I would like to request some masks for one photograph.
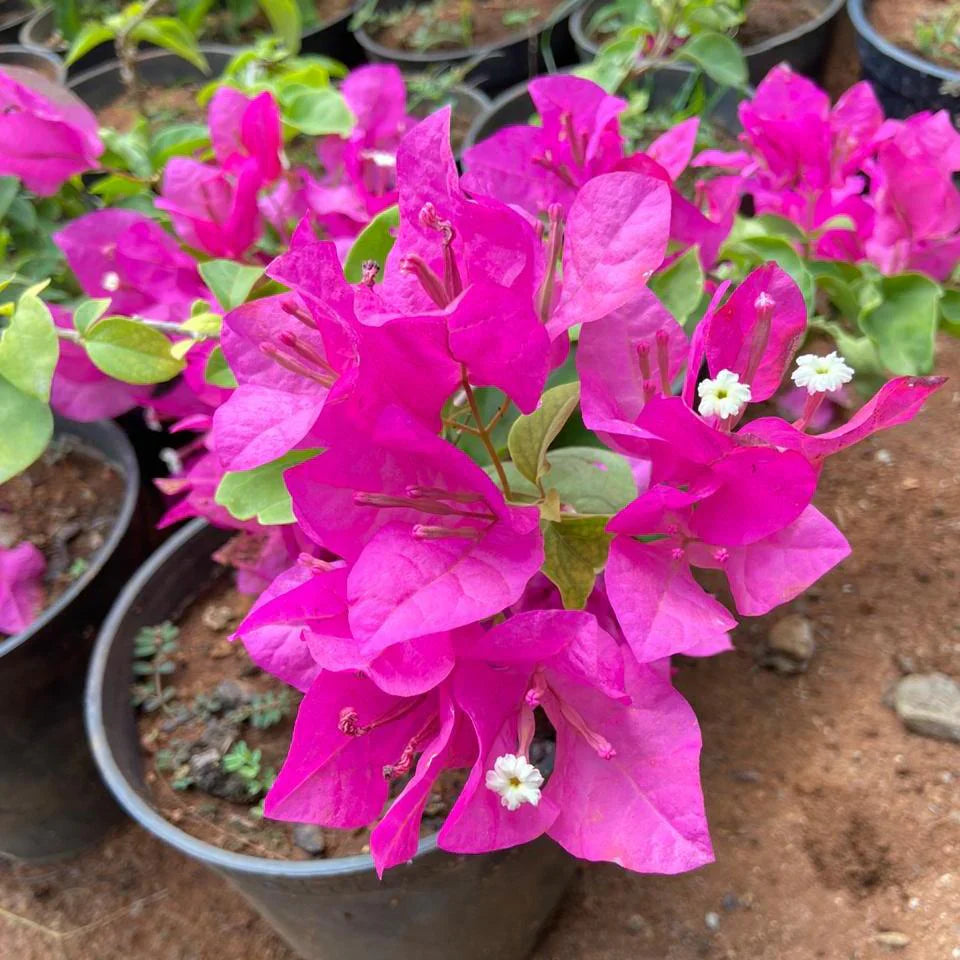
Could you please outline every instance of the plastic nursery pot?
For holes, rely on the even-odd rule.
[[[447,95],[441,102],[424,100],[412,106],[412,115],[418,118],[426,117],[446,103],[451,104],[451,141],[454,155],[458,160],[464,148],[467,135],[475,122],[490,109],[491,101],[487,96],[474,88],[461,85],[456,85],[448,91]]]
[[[16,42],[23,25],[33,16],[33,8],[27,0],[6,0],[0,4],[0,44],[12,44]]]
[[[220,75],[236,52],[235,48],[221,45],[201,45],[200,49],[208,61],[211,73],[205,74],[192,65],[173,54],[162,50],[155,50],[139,54],[136,59],[136,68],[141,81],[148,87],[171,87],[186,83],[203,83]],[[69,79],[68,87],[93,110],[105,109],[124,93],[124,86],[121,79],[119,62],[112,60]]]
[[[0,69],[11,66],[26,68],[40,73],[52,82],[59,84],[65,83],[66,73],[64,66],[58,57],[46,51],[38,49],[31,49],[15,44],[0,44]]]
[[[65,42],[56,29],[54,10],[53,6],[45,6],[30,15],[19,31],[19,41],[22,46],[33,49],[39,49],[59,57],[65,55],[69,45]],[[114,48],[110,42],[99,45],[66,68],[68,76],[74,76],[97,65],[105,62],[114,56]]]
[[[936,64],[896,46],[877,32],[869,20],[870,0],[848,0],[848,12],[855,30],[857,51],[861,62],[863,76],[869,80],[888,115],[901,118],[923,110],[947,109],[955,118],[960,114],[960,71]]]
[[[85,572],[25,631],[0,642],[0,856],[37,861],[72,855],[97,841],[109,826],[120,819],[120,812],[103,786],[83,735],[82,712],[84,675],[97,628],[126,579],[145,554],[143,531],[135,514],[140,480],[133,451],[122,431],[110,422],[80,423],[57,419],[55,434],[78,437],[85,451],[116,466],[124,478],[124,491],[115,523]]]
[[[487,112],[478,117],[468,132],[463,147],[464,151],[486,139],[498,130],[511,125],[529,123],[531,117],[536,111],[527,88],[527,83],[522,83],[496,97]],[[656,108],[667,105],[678,94],[690,75],[690,70],[676,65],[670,65],[650,72],[643,78],[652,80],[651,107]],[[715,104],[710,114],[710,119],[729,134],[734,135],[741,130],[737,110],[742,94],[733,90],[727,90]]]
[[[365,58],[361,47],[350,28],[350,23],[356,4],[352,4],[345,12],[303,32],[301,39],[301,53],[324,55],[334,59],[349,67],[354,67],[362,63]]]
[[[164,842],[213,869],[233,884],[304,960],[359,960],[389,957],[396,960],[521,960],[528,955],[575,873],[575,861],[548,839],[514,849],[481,856],[453,856],[437,849],[434,837],[421,840],[416,858],[387,872],[379,882],[368,854],[328,860],[282,861],[229,852],[188,835],[163,818],[150,804],[144,783],[137,725],[129,694],[134,636],[141,628],[179,616],[210,580],[214,568],[210,555],[229,534],[196,520],[177,533],[141,567],[118,598],[98,638],[89,673],[86,700],[86,719],[92,751],[107,785],[132,818]]]
[[[417,52],[388,47],[378,43],[362,26],[354,34],[370,60],[393,62],[406,72],[439,71],[448,68],[462,67],[468,63],[475,63],[463,78],[492,96],[546,69],[541,51],[542,45],[549,44],[555,66],[564,66],[575,62],[576,53],[569,31],[569,16],[584,0],[559,0],[548,20],[544,23],[527,30],[522,30],[495,43],[464,48],[429,52]],[[410,0],[378,0],[377,10],[391,11],[403,7]]]
[[[747,61],[750,82],[757,85],[775,65],[787,61],[796,72],[815,78],[819,77],[837,18],[844,5],[844,0],[815,0],[821,11],[808,22],[758,43],[745,47],[743,51]],[[595,56],[600,45],[588,35],[587,29],[597,11],[610,0],[590,0],[570,16],[570,31],[582,62],[590,62]]]

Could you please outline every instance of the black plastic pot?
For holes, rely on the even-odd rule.
[[[173,54],[162,50],[155,50],[139,54],[136,59],[136,68],[140,78],[146,86],[167,87],[183,83],[208,81],[220,75],[237,51],[232,47],[216,45],[199,45],[210,66],[210,74],[205,74],[192,65]],[[119,64],[112,60],[71,78],[67,86],[93,110],[103,109],[115,101],[124,91]]]
[[[66,79],[66,72],[60,59],[49,52],[37,49],[29,49],[17,44],[0,44],[0,68],[10,66],[27,68],[38,72],[54,83],[63,84]]]
[[[42,50],[53,55],[64,56],[69,45],[60,38],[56,30],[53,6],[45,6],[30,16],[19,30],[19,42],[24,47]],[[68,76],[72,77],[114,58],[114,49],[110,42],[99,45],[66,68]]]
[[[461,85],[453,86],[443,102],[422,101],[414,105],[411,110],[412,115],[419,118],[425,117],[441,107],[445,102],[452,106],[452,122],[451,139],[454,156],[458,158],[463,150],[467,134],[475,122],[490,109],[491,101],[487,96],[474,88]],[[458,137],[458,128],[463,125],[464,133]]]
[[[747,61],[750,82],[757,85],[775,65],[787,61],[796,72],[818,79],[829,47],[836,19],[843,7],[845,0],[821,0],[824,8],[817,17],[798,27],[757,44],[746,47],[743,51]],[[570,20],[570,31],[582,62],[590,62],[594,57],[600,45],[587,34],[587,29],[597,11],[610,0],[590,0],[572,14]]]
[[[26,630],[0,642],[0,856],[39,861],[71,855],[94,843],[110,825],[120,819],[120,812],[103,786],[83,736],[82,712],[84,675],[96,632],[116,594],[145,554],[143,531],[134,519],[140,479],[133,451],[122,431],[109,421],[85,424],[57,420],[56,434],[77,436],[87,450],[116,466],[124,476],[124,492],[114,527],[84,573]]]
[[[301,38],[301,52],[322,55],[335,59],[349,67],[354,67],[364,62],[365,57],[361,47],[350,28],[350,21],[353,15],[355,4],[348,11],[311,29],[304,31]]]
[[[179,615],[209,580],[214,567],[209,557],[228,534],[195,521],[177,533],[142,566],[120,595],[101,631],[91,663],[86,696],[86,720],[92,749],[105,781],[121,805],[143,827],[184,854],[207,865],[230,881],[305,960],[498,960],[520,960],[527,955],[558,904],[575,871],[575,861],[549,840],[494,854],[461,858],[438,850],[433,837],[421,841],[416,858],[377,879],[369,855],[314,861],[276,861],[230,852],[191,837],[160,816],[147,800],[136,721],[129,699],[133,639],[139,629]]]
[[[522,83],[494,98],[488,111],[476,120],[468,133],[463,147],[464,151],[506,126],[529,123],[531,117],[536,111],[528,91],[528,83]],[[690,76],[690,69],[678,66],[662,67],[645,75],[645,79],[652,80],[651,108],[665,107],[677,94]],[[728,89],[713,106],[710,119],[726,132],[734,136],[741,130],[737,110],[742,94]]]
[[[28,0],[5,0],[0,6],[0,44],[9,44],[16,43],[22,26],[33,16],[33,9]]]
[[[856,34],[856,44],[862,67],[863,76],[870,82],[888,115],[902,118],[919,111],[945,109],[955,117],[960,116],[960,71],[935,64],[896,46],[879,34],[869,20],[870,0],[848,0],[848,12]]]
[[[438,71],[449,68],[463,67],[469,63],[476,63],[464,76],[469,84],[479,86],[486,94],[496,94],[546,69],[541,52],[541,44],[549,43],[555,65],[564,66],[575,62],[576,53],[569,31],[569,16],[584,0],[561,0],[547,22],[530,30],[522,31],[498,43],[461,49],[419,53],[386,47],[379,43],[362,27],[354,34],[370,60],[393,62],[406,72]],[[391,10],[403,7],[410,0],[379,0],[378,9]]]

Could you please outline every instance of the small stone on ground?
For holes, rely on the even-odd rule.
[[[898,682],[894,695],[894,708],[907,728],[918,734],[939,739],[960,742],[960,686],[952,678],[940,673],[907,675]]]

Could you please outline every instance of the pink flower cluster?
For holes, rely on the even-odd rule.
[[[518,177],[499,180],[512,207],[480,186],[479,164],[461,181],[449,148],[449,111],[435,113],[405,136],[396,155],[401,226],[381,279],[373,262],[358,285],[346,283],[333,242],[317,240],[305,223],[267,273],[290,291],[246,304],[225,316],[222,344],[239,386],[213,416],[212,444],[226,469],[252,469],[298,448],[324,450],[285,474],[298,526],[315,547],[277,577],[238,630],[256,662],[305,692],[289,756],[264,805],[268,816],[349,829],[378,819],[398,779],[404,783],[372,834],[371,849],[379,871],[412,857],[432,785],[445,769],[466,768],[469,776],[437,839],[441,848],[456,852],[496,851],[547,834],[579,858],[611,861],[633,870],[674,873],[706,863],[711,852],[698,776],[699,734],[693,713],[670,683],[670,655],[704,656],[727,649],[735,618],[696,582],[692,567],[723,570],[740,614],[761,614],[796,596],[849,553],[845,538],[811,503],[824,458],[874,432],[910,419],[941,380],[905,378],[889,382],[848,424],[815,437],[805,429],[827,392],[850,378],[839,358],[810,358],[801,365],[809,399],[799,421],[743,420],[748,404],[767,401],[779,387],[807,327],[803,298],[793,281],[772,263],[757,270],[733,293],[724,284],[691,339],[645,285],[663,263],[677,222],[671,173],[687,162],[687,129],[649,155],[617,158],[616,108],[584,80],[549,79],[557,116],[536,133],[545,163],[517,151]],[[514,490],[494,448],[486,469],[458,447],[467,432],[490,439],[475,396],[483,387],[527,415],[537,410],[550,373],[565,361],[574,324],[581,324],[576,357],[583,421],[609,449],[584,458],[579,483],[592,488],[617,462],[637,480],[634,495],[607,513],[578,507],[578,489],[552,490],[549,471],[535,493]],[[550,527],[597,520],[609,551],[583,609],[565,609],[559,591],[544,573]],[[555,763],[537,767],[534,738],[546,729],[555,740]],[[523,208],[545,211],[546,225]]]
[[[849,89],[832,108],[828,94],[784,64],[771,71],[758,87],[754,98],[740,106],[742,152],[704,151],[693,162],[696,167],[718,167],[742,177],[742,189],[752,195],[757,213],[772,213],[789,219],[814,239],[813,250],[820,257],[850,261],[869,260],[887,275],[916,269],[942,282],[960,261],[960,194],[953,177],[960,169],[960,136],[946,111],[919,113],[905,120],[886,120],[869,84],[861,82]],[[837,226],[840,216],[850,221]]]

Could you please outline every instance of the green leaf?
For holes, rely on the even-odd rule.
[[[879,282],[881,301],[874,306],[862,312],[859,323],[862,330],[876,346],[879,357],[884,366],[896,375],[924,375],[932,369],[940,300],[942,291],[938,284],[922,274],[903,274],[882,278]]]
[[[8,176],[4,176],[0,178],[0,221],[2,221],[6,215],[9,208],[19,191],[20,183],[16,177]]]
[[[699,259],[698,248],[692,247],[676,260],[667,268],[651,277],[648,285],[680,324],[684,325],[697,308],[703,292],[704,274]]]
[[[245,302],[253,287],[263,274],[262,268],[243,265],[230,260],[221,259],[199,264],[199,271],[205,283],[214,294],[219,304],[226,310],[231,310]]]
[[[99,178],[89,189],[90,194],[102,197],[108,205],[123,199],[141,194],[146,192],[146,187],[141,180],[122,174],[111,174]]]
[[[272,30],[283,42],[289,53],[293,55],[299,51],[302,28],[302,18],[296,0],[259,0],[259,4],[270,23]]]
[[[154,173],[143,135],[138,132],[121,133],[107,128],[100,128],[99,135],[108,151],[99,161],[105,166],[117,167],[123,165],[135,176],[142,180],[149,180]]]
[[[7,380],[0,376],[0,485],[28,467],[43,453],[51,439],[53,431],[53,417],[48,404],[36,397],[23,393]]]
[[[940,312],[944,329],[955,336],[960,336],[960,291],[949,289],[944,291],[940,304]]]
[[[812,235],[817,238],[827,232],[836,230],[851,231],[855,231],[857,228],[855,223],[851,217],[847,215],[834,215],[816,227]]]
[[[747,72],[746,61],[740,47],[730,38],[720,33],[709,31],[694,35],[676,51],[676,58],[693,62],[709,77],[721,86],[734,87],[743,87],[747,81]]]
[[[512,461],[521,474],[533,484],[537,484],[540,479],[550,468],[546,457],[548,448],[562,429],[579,403],[580,389],[578,381],[549,389],[543,394],[539,406],[532,414],[521,416],[512,425],[508,437],[508,447]]]
[[[203,73],[209,73],[210,69],[205,57],[198,46],[196,38],[182,21],[171,17],[158,17],[144,20],[131,30],[129,36],[136,43],[150,43],[168,50],[194,66]]]
[[[762,227],[763,234],[799,242],[803,242],[806,238],[802,230],[789,220],[774,214],[764,214],[752,218],[752,225]]]
[[[46,404],[49,400],[53,374],[59,355],[59,341],[50,311],[41,299],[33,293],[27,292],[20,298],[9,324],[0,334],[0,374],[15,388],[28,396]]]
[[[84,301],[77,306],[73,314],[73,323],[75,328],[79,333],[84,334],[90,326],[102,317],[111,303],[111,299],[103,298],[101,299],[93,299]]]
[[[218,486],[215,496],[216,503],[224,507],[237,519],[244,520],[255,518],[263,525],[273,525],[290,523],[294,521],[290,496],[283,479],[285,470],[310,459],[320,453],[320,449],[294,450],[275,461],[250,470],[226,473]]]
[[[70,66],[83,56],[104,43],[113,42],[115,32],[103,24],[91,22],[83,25],[77,33],[65,57],[66,66]]]
[[[162,170],[169,159],[175,156],[187,156],[210,145],[210,135],[205,124],[183,123],[164,127],[153,137],[148,151],[155,170]]]
[[[382,267],[377,277],[378,283],[382,278],[384,264],[396,240],[394,233],[399,223],[399,208],[395,205],[386,209],[376,216],[358,236],[348,254],[344,268],[345,278],[352,283],[358,283],[362,278],[362,266],[365,261],[375,261]]]
[[[109,376],[127,383],[148,385],[168,381],[178,374],[185,366],[184,362],[172,355],[170,342],[161,332],[135,320],[123,317],[108,317],[90,327],[82,340],[90,359],[96,367]]]
[[[565,447],[550,450],[550,471],[546,478],[545,486],[558,491],[562,504],[574,508],[578,514],[611,516],[637,497],[636,483],[629,465],[625,458],[607,449],[588,447]],[[523,477],[511,461],[503,464],[512,491],[524,497],[538,500],[539,490]],[[492,465],[484,468],[489,475],[496,478]]]
[[[308,89],[296,93],[283,101],[283,117],[286,122],[307,136],[321,136],[333,134],[346,137],[353,130],[356,120],[339,91],[330,88],[322,89]]]
[[[818,287],[823,290],[840,314],[852,322],[856,322],[861,309],[861,304],[858,298],[856,285],[863,279],[863,275],[856,265],[840,261],[820,261],[814,260],[807,263]]]
[[[542,568],[543,572],[560,590],[565,609],[583,609],[592,590],[598,573],[602,570],[606,562],[612,537],[604,529],[609,519],[605,516],[565,517],[559,522],[546,522],[542,524],[544,539],[545,560]]]
[[[237,388],[236,378],[227,363],[221,347],[217,345],[211,352],[205,367],[204,376],[206,382],[214,386],[229,388]]]

